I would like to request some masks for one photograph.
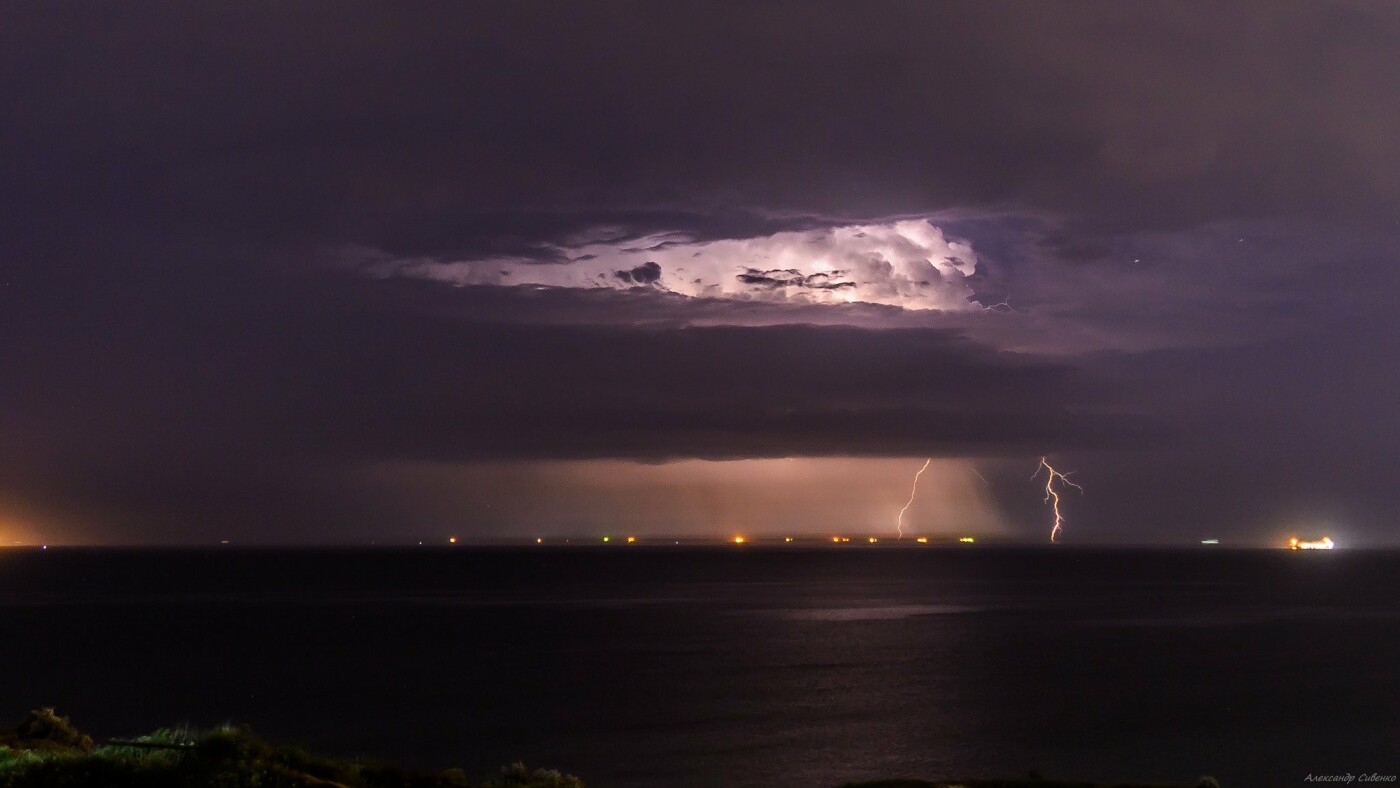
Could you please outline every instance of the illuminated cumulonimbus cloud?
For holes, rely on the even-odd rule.
[[[594,242],[561,249],[561,262],[542,262],[511,257],[461,261],[423,260],[392,261],[374,266],[380,273],[426,277],[467,285],[534,285],[590,289],[644,290],[723,300],[825,304],[866,303],[912,309],[957,311],[979,309],[967,280],[975,271],[978,257],[967,242],[947,239],[941,229],[921,218],[879,223],[783,232],[763,237],[702,242],[662,235],[626,242]]]

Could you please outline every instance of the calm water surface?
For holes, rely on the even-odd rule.
[[[620,546],[614,549],[253,551],[48,550],[0,552],[0,715],[16,719],[36,705],[53,705],[99,737],[127,735],[181,721],[202,725],[237,720],[276,740],[427,767],[459,765],[480,776],[516,759],[578,773],[593,787],[827,786],[876,777],[1023,776],[1028,770],[1075,778],[1183,780],[1212,773],[1228,786],[1302,786],[1308,773],[1400,773],[1400,554],[1389,552],[1288,552],[1049,549],[663,549]]]

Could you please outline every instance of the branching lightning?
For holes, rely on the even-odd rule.
[[[913,503],[917,490],[919,478],[931,463],[931,456],[925,462],[914,477],[910,495],[908,500],[904,506],[900,511],[897,518],[897,524],[898,538],[902,539],[903,535],[902,520],[904,515]]]
[[[1053,544],[1062,528],[1064,519],[1060,511],[1060,494],[1054,489],[1054,484],[1057,479],[1064,485],[1073,487],[1083,493],[1083,488],[1070,480],[1067,473],[1062,473],[1054,469],[1048,462],[1046,458],[1042,457],[1036,471],[1031,477],[1031,481],[1038,477],[1043,468],[1047,473],[1044,503],[1051,503],[1054,515],[1054,521],[1050,536],[1051,541]]]

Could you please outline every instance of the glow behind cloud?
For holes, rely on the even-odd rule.
[[[700,242],[663,235],[625,242],[586,242],[556,250],[569,261],[544,263],[518,258],[495,258],[465,261],[426,259],[374,261],[370,268],[381,275],[407,275],[475,285],[535,285],[572,288],[663,291],[696,298],[784,303],[825,304],[866,303],[922,310],[964,311],[980,308],[966,279],[975,272],[978,257],[969,244],[946,238],[942,230],[923,218],[787,232],[747,239]]]
[[[908,493],[910,458],[793,458],[720,461],[684,460],[662,463],[643,463],[620,460],[551,461],[475,464],[407,462],[378,465],[366,480],[369,489],[393,493],[393,500],[418,502],[432,510],[399,509],[398,515],[425,521],[460,524],[457,529],[490,524],[490,532],[520,536],[629,532],[641,535],[765,535],[850,533],[885,534]],[[933,459],[921,485],[919,499],[904,515],[905,534],[1005,533],[1002,515],[970,460]]]

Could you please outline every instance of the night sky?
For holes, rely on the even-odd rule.
[[[1049,516],[1032,473],[1043,454],[1085,488],[1066,495],[1064,543],[1274,543],[1291,533],[1330,534],[1342,547],[1400,544],[1400,309],[1400,6],[1393,3],[606,3],[4,4],[0,22],[0,543],[354,543],[612,533],[679,534],[892,531],[915,470],[934,457],[906,520],[916,531],[1047,541]]]

